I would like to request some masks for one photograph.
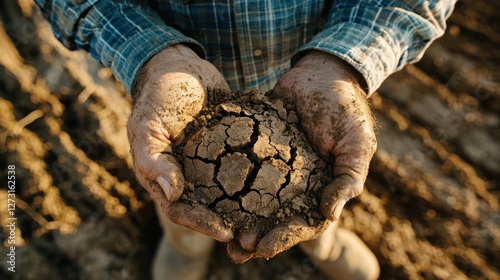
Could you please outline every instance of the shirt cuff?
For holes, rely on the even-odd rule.
[[[117,79],[123,83],[126,90],[130,92],[140,69],[151,57],[164,48],[170,45],[181,43],[187,44],[201,57],[205,57],[205,52],[201,44],[165,24],[154,11],[136,4],[118,3],[114,1],[100,1],[91,8],[78,24],[74,42],[80,49],[85,49],[96,59],[106,66],[111,68]]]
[[[340,9],[332,13],[325,28],[309,42],[302,46],[292,58],[292,66],[309,50],[320,50],[339,57],[354,67],[364,78],[367,86],[366,90],[369,95],[374,92],[389,75],[402,68],[406,64],[420,59],[426,49],[434,39],[442,35],[444,30],[432,24],[421,17],[401,9],[372,7],[360,13],[360,7],[355,7],[359,17],[352,17],[353,9]]]

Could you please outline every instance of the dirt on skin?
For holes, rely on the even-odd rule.
[[[186,141],[178,147],[178,158],[183,165],[186,183],[186,188],[180,200],[195,206],[201,204],[220,214],[228,226],[236,232],[253,229],[264,235],[276,226],[289,223],[292,219],[299,218],[307,222],[310,227],[323,227],[325,219],[320,210],[319,203],[322,187],[331,181],[332,166],[327,164],[312,147],[298,124],[297,115],[292,106],[253,90],[252,92],[227,94],[222,92],[208,92],[209,102],[196,119],[186,129]]]
[[[150,197],[134,179],[125,126],[132,104],[120,84],[115,81],[111,72],[81,52],[69,52],[58,43],[31,0],[0,1],[0,228],[0,279],[149,279],[151,261],[161,233]],[[499,1],[459,0],[443,37],[433,43],[419,63],[407,67],[387,79],[369,101],[378,123],[378,149],[374,155],[363,194],[347,203],[341,216],[340,225],[356,233],[376,255],[381,265],[381,279],[500,279],[500,205],[500,114],[499,44],[500,34],[497,12],[500,8]],[[212,252],[207,280],[328,279],[318,270],[318,264],[295,247],[268,260],[255,259],[238,266],[228,259],[225,245],[221,244]],[[7,226],[7,171],[9,165],[16,165],[16,273],[9,272],[6,257],[10,250],[9,244],[10,230]]]

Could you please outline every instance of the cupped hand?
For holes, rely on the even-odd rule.
[[[329,221],[337,221],[347,201],[359,195],[362,191],[367,175],[370,161],[377,147],[374,129],[374,121],[366,100],[366,93],[360,88],[361,78],[357,72],[344,62],[335,56],[318,51],[310,51],[288,72],[279,80],[273,90],[274,94],[295,104],[302,126],[311,141],[324,156],[330,157],[334,160],[333,179],[322,191],[321,204],[321,211]],[[297,218],[286,225],[280,226],[272,230],[259,240],[245,236],[240,236],[228,249],[231,258],[237,262],[242,262],[253,257],[260,257],[269,258],[283,251],[300,242],[313,239],[319,235],[326,227],[309,227],[306,221]]]
[[[188,46],[177,44],[164,49],[151,58],[142,68],[136,79],[133,110],[127,125],[130,147],[135,175],[142,186],[146,188],[149,193],[165,214],[174,222],[210,236],[219,241],[227,241],[233,237],[232,231],[225,226],[221,218],[206,207],[200,206],[193,208],[188,205],[177,201],[183,192],[184,180],[182,169],[172,155],[172,147],[182,141],[184,128],[203,107],[206,101],[206,94],[208,90],[217,90],[230,91],[229,87],[223,77],[213,65],[197,56]]]

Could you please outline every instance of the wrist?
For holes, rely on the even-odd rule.
[[[182,44],[174,44],[176,45],[171,45],[161,50],[157,53],[147,62],[146,62],[140,72],[145,72],[148,74],[154,74],[156,71],[161,70],[161,72],[174,71],[178,68],[184,68],[189,62],[194,61],[202,60],[191,48],[186,45]]]
[[[135,83],[132,89],[132,95],[137,99],[145,86],[148,82],[152,82],[160,80],[162,76],[169,72],[186,72],[186,66],[195,61],[202,60],[193,49],[184,44],[173,44],[175,45],[170,45],[158,52],[145,63],[136,76]]]
[[[150,59],[145,65],[147,68],[149,63],[153,64],[153,65],[161,63],[166,63],[174,61],[194,59],[201,59],[192,48],[184,44],[180,43],[178,44],[170,45],[165,48],[161,50]]]
[[[329,75],[328,79],[332,79],[351,83],[356,86],[358,86],[362,89],[366,89],[366,83],[362,75],[352,66],[340,58],[331,54],[322,51],[312,50],[308,52],[296,63],[295,67],[304,68],[308,69],[310,71],[317,71],[324,75]]]

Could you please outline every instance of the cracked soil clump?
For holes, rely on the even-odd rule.
[[[323,226],[325,219],[319,208],[320,191],[331,179],[327,165],[311,146],[305,135],[299,127],[296,112],[280,100],[271,98],[256,92],[224,94],[213,92],[209,94],[208,105],[192,123],[187,127],[185,140],[176,153],[183,165],[186,182],[186,187],[181,200],[195,206],[204,205],[222,216],[225,222],[236,231],[246,230],[258,226],[261,232],[265,232],[298,216],[306,221],[311,226]]]

